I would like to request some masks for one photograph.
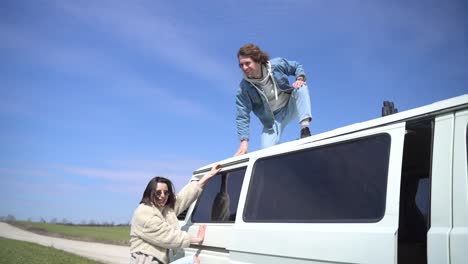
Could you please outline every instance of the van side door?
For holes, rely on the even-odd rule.
[[[316,140],[306,144],[276,148],[264,156],[252,157],[245,178],[245,183],[241,193],[236,223],[233,229],[229,246],[231,263],[241,264],[266,263],[274,264],[291,263],[385,263],[392,264],[397,262],[397,236],[399,220],[399,203],[402,157],[405,134],[405,122],[359,131],[354,133],[327,137],[326,133]]]

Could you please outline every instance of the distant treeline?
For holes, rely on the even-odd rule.
[[[41,223],[58,224],[62,225],[79,226],[129,226],[130,224],[129,222],[123,223],[119,223],[104,221],[101,222],[93,220],[83,220],[78,223],[74,223],[64,218],[60,220],[57,218],[53,218],[48,221],[41,217],[39,221],[34,221],[30,218],[26,220],[17,220],[15,216],[13,215],[8,215],[6,216],[0,216],[0,221],[7,222],[14,222],[18,221],[31,222]]]

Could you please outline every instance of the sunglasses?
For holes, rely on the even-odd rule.
[[[157,196],[161,196],[161,195],[163,192],[165,196],[168,196],[170,192],[167,190],[163,191],[161,190],[157,190],[156,193]]]

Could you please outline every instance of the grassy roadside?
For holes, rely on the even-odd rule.
[[[41,223],[21,221],[8,222],[8,223],[22,229],[39,234],[63,238],[94,242],[98,242],[119,245],[128,245],[130,229],[130,226],[87,226],[69,225],[57,224]]]
[[[56,249],[32,243],[9,239],[0,237],[0,263],[35,264],[60,264],[64,263],[85,264],[100,264],[101,262],[95,261]]]

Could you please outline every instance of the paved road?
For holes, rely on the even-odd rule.
[[[112,264],[129,264],[129,247],[123,246],[111,245],[99,243],[77,241],[40,235],[20,229],[6,223],[0,222],[0,236],[7,238],[26,241],[52,247],[79,255],[102,262]]]

